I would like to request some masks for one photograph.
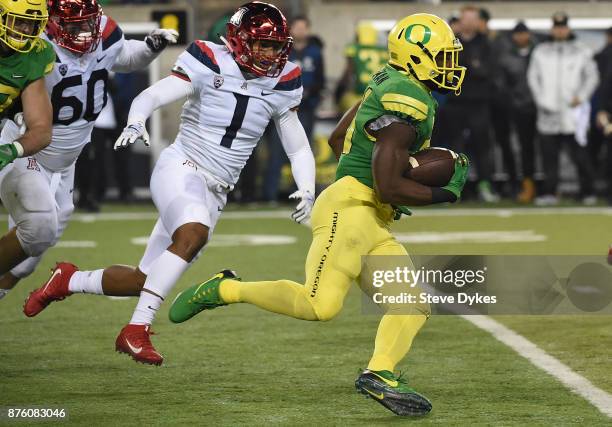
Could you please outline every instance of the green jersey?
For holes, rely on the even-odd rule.
[[[8,56],[0,56],[0,119],[7,117],[12,117],[19,109],[20,102],[16,102],[27,85],[43,77],[52,71],[56,57],[53,47],[50,43],[42,39],[36,39],[34,48],[30,52],[26,53],[14,52]]]
[[[385,64],[388,60],[388,52],[386,46],[351,44],[345,50],[345,55],[353,60],[355,76],[355,86],[354,91],[360,95],[364,93],[373,74],[379,71]]]
[[[343,151],[336,173],[337,180],[345,176],[352,176],[369,187],[374,188],[372,169],[372,153],[376,139],[367,131],[380,122],[383,126],[396,118],[407,121],[413,125],[416,131],[416,140],[409,149],[410,154],[429,147],[437,104],[430,92],[421,82],[387,65],[373,76],[365,92],[360,106],[353,120],[346,133]]]

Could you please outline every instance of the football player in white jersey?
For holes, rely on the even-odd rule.
[[[53,123],[51,143],[34,154],[17,159],[1,172],[0,193],[3,203],[9,212],[9,228],[17,232],[6,235],[17,241],[9,242],[7,238],[0,240],[0,246],[11,244],[21,249],[7,264],[12,265],[5,271],[0,271],[0,289],[11,289],[20,280],[33,272],[43,253],[58,241],[73,211],[73,187],[75,163],[84,145],[89,142],[95,120],[107,101],[107,82],[109,71],[128,72],[144,68],[154,59],[169,42],[174,43],[178,34],[172,30],[155,30],[144,41],[126,40],[121,30],[111,18],[104,15],[96,0],[50,0],[48,4],[50,17],[44,38],[53,44],[56,58],[54,70],[44,78],[53,108]]]
[[[300,200],[292,217],[298,222],[308,221],[314,201],[315,161],[303,128],[297,117],[297,110],[302,97],[301,72],[298,66],[287,61],[292,43],[285,17],[276,7],[265,3],[251,2],[239,7],[228,24],[224,46],[196,39],[179,57],[171,75],[154,84],[135,99],[131,107],[127,126],[115,144],[117,149],[140,140],[149,145],[145,122],[155,109],[180,99],[187,98],[183,107],[179,132],[174,143],[163,151],[153,171],[150,184],[153,200],[160,214],[138,267],[115,266],[93,271],[79,271],[70,263],[59,263],[47,284],[31,294],[23,309],[27,316],[35,316],[52,302],[75,293],[141,296],[132,317],[116,339],[116,350],[130,355],[135,361],[159,365],[163,360],[150,341],[150,325],[162,301],[211,237],[216,223],[226,203],[226,198],[238,179],[240,172],[272,119],[275,123],[289,159],[298,191],[291,196]]]

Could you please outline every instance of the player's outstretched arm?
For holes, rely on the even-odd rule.
[[[113,71],[125,73],[132,72],[146,67],[170,44],[176,44],[179,34],[175,30],[167,29],[157,29],[150,32],[144,41],[132,40],[125,40],[115,63],[112,68]]]
[[[456,165],[456,172],[448,186],[443,188],[439,187],[430,187],[403,177],[404,172],[408,164],[409,150],[416,138],[416,132],[413,126],[407,123],[395,122],[374,133],[377,139],[374,148],[372,162],[373,173],[376,190],[381,200],[385,203],[396,205],[421,206],[435,203],[450,202],[455,202],[459,197],[467,176],[468,162],[466,157],[462,155]]]
[[[127,125],[115,143],[114,150],[125,147],[138,141],[142,141],[145,145],[149,146],[149,136],[146,130],[145,122],[155,110],[166,105],[184,98],[193,94],[194,90],[191,82],[172,75],[157,82],[145,90],[134,99],[130,109]]]
[[[292,218],[299,223],[305,223],[309,218],[314,204],[315,194],[315,160],[307,138],[306,134],[295,110],[289,110],[274,121],[284,149],[290,161],[291,165],[292,174],[296,183],[298,190],[289,197],[293,199],[300,199]]]
[[[52,128],[52,108],[48,94],[44,82],[44,78],[40,78],[27,86],[21,93],[21,99],[23,107],[23,118],[26,129],[24,134],[13,142],[2,146],[0,150],[0,170],[17,158],[34,154],[47,146],[51,142]]]
[[[338,123],[335,128],[332,132],[329,138],[328,143],[335,155],[338,161],[342,153],[346,133],[356,114],[361,102],[358,102],[345,113]]]

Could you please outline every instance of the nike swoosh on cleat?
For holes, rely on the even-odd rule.
[[[396,387],[398,386],[398,382],[389,380],[373,372],[371,372],[371,373],[391,387]]]
[[[378,394],[371,391],[365,388],[362,389],[367,392],[369,394],[375,398],[379,400],[383,400],[384,398],[384,393],[382,392]]]
[[[134,347],[127,339],[125,340],[128,346],[131,350],[133,353],[138,354],[142,351],[142,347]]]
[[[44,293],[45,293],[47,288],[55,277],[57,275],[61,275],[62,271],[61,269],[56,269],[53,274],[47,282],[44,287],[42,291]]]
[[[194,295],[198,293],[201,287],[205,285],[212,280],[218,278],[220,279],[223,278],[223,274],[221,273],[219,273],[215,275],[208,280],[200,284],[193,293]]]

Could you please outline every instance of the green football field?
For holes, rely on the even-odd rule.
[[[38,270],[0,301],[0,407],[59,407],[67,409],[70,423],[84,425],[308,425],[508,425],[585,426],[612,425],[612,420],[592,404],[485,331],[458,316],[433,316],[416,338],[411,352],[398,368],[405,372],[413,386],[431,399],[435,407],[429,416],[419,419],[402,419],[355,392],[353,383],[360,368],[365,367],[371,353],[378,317],[362,314],[358,287],[349,294],[343,312],[329,323],[310,323],[273,315],[242,304],[203,313],[187,323],[175,326],[167,320],[168,301],[158,313],[153,342],[166,359],[161,367],[144,366],[114,352],[114,337],[129,320],[136,301],[78,294],[53,305],[36,318],[28,319],[20,312],[27,293],[45,281],[55,260],[68,260],[87,270],[115,263],[137,263],[144,248],[142,244],[154,224],[154,210],[144,207],[128,208],[114,207],[103,215],[77,215],[64,234],[62,245],[47,252]],[[409,252],[417,254],[582,254],[606,256],[612,237],[612,209],[546,211],[505,209],[488,211],[449,209],[417,212],[413,217],[397,222],[394,231],[405,240]],[[211,245],[177,285],[167,300],[171,301],[180,290],[224,268],[233,268],[246,280],[285,278],[303,280],[303,263],[310,240],[309,228],[292,223],[283,211],[229,211],[221,218]],[[612,316],[508,316],[495,318],[598,387],[609,398],[612,391]],[[18,425],[3,418],[0,424]]]

